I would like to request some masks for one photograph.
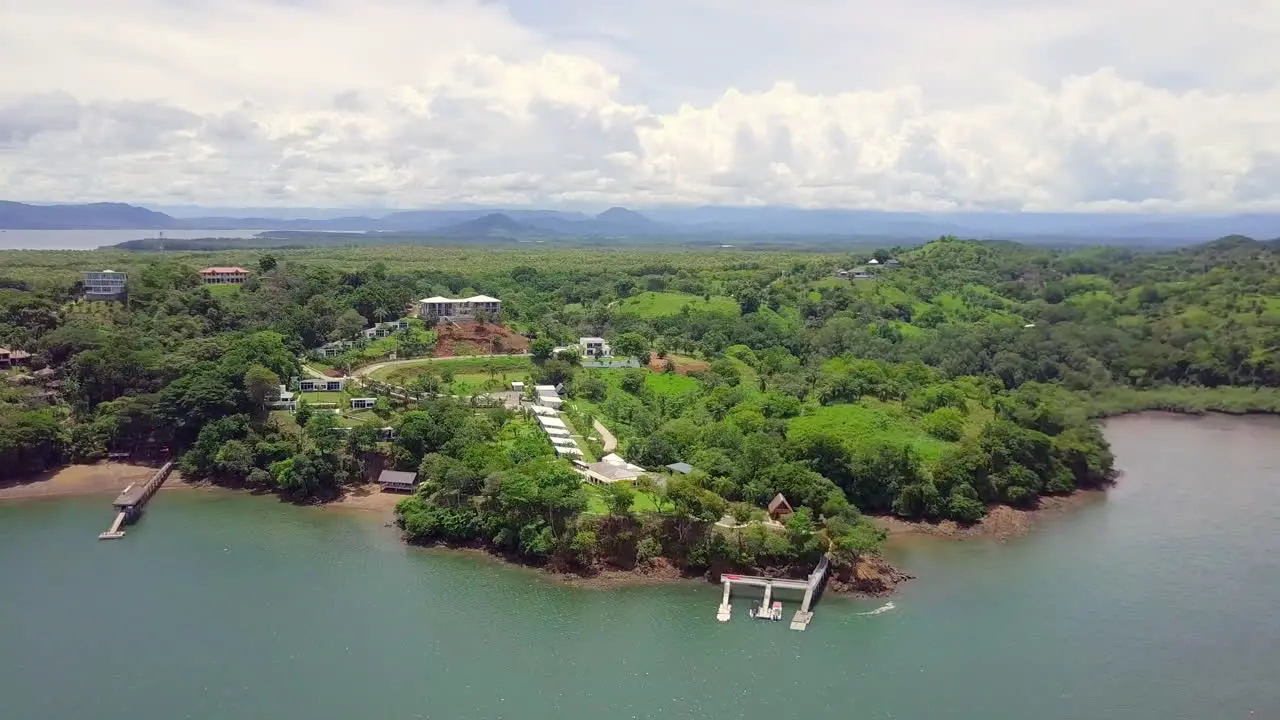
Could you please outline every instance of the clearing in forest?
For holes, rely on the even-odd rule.
[[[620,304],[620,312],[646,318],[664,317],[678,315],[686,305],[695,310],[714,312],[735,316],[739,314],[739,306],[732,298],[724,296],[711,296],[709,301],[702,296],[683,293],[665,292],[645,292],[622,300]]]

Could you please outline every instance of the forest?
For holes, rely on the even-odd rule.
[[[877,549],[883,535],[866,515],[975,523],[996,503],[1033,508],[1041,497],[1107,484],[1114,462],[1095,417],[1138,410],[1276,412],[1280,398],[1280,244],[1233,237],[1182,250],[1155,253],[1104,247],[1063,250],[947,238],[922,245],[837,254],[727,250],[509,249],[440,246],[202,253],[0,252],[0,347],[30,354],[28,362],[5,369],[0,396],[0,483],[70,462],[93,462],[117,453],[172,452],[185,475],[234,486],[267,489],[299,501],[330,499],[386,468],[415,471],[423,483],[398,506],[398,520],[411,541],[485,546],[528,562],[574,567],[643,565],[663,559],[690,573],[713,566],[778,569],[807,564],[824,551],[845,564]],[[504,388],[510,380],[563,385],[567,421],[586,437],[597,420],[619,438],[618,454],[652,472],[634,483],[591,484],[555,452],[534,421],[507,408],[478,406],[466,396]],[[415,298],[481,294],[502,298],[502,317],[485,320],[530,349],[499,360],[435,361],[445,339],[416,319],[385,339],[322,359],[316,349],[407,314]],[[293,413],[275,407],[279,389],[316,368],[350,372],[390,356],[422,358],[420,363],[371,375],[413,390],[413,399],[364,386],[379,402],[361,413],[334,413],[304,398]],[[129,273],[127,302],[80,301],[80,271],[105,267]],[[567,347],[583,336],[603,336],[633,367],[592,367]],[[243,286],[202,286],[198,268],[239,263],[252,272]],[[781,523],[768,522],[765,507],[780,492],[795,510]],[[693,466],[687,474],[665,471],[674,462]]]

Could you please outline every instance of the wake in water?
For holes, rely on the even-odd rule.
[[[858,616],[872,616],[877,615],[894,610],[896,605],[891,601],[880,607],[870,611],[857,613]]]

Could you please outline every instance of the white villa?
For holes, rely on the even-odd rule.
[[[497,320],[501,313],[501,301],[495,298],[483,295],[478,295],[469,298],[455,299],[436,296],[420,300],[418,304],[418,316],[429,322],[443,320],[473,320],[478,312],[484,312],[490,320]]]
[[[107,269],[101,272],[95,271],[84,271],[83,276],[83,282],[84,300],[119,300],[126,296],[127,274]]]
[[[607,357],[611,356],[611,348],[607,342],[601,337],[581,337],[579,340],[579,347],[584,357]]]

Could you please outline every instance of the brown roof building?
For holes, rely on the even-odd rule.
[[[771,518],[778,522],[783,522],[795,512],[792,507],[783,495],[779,492],[770,502],[768,506],[768,513]]]

